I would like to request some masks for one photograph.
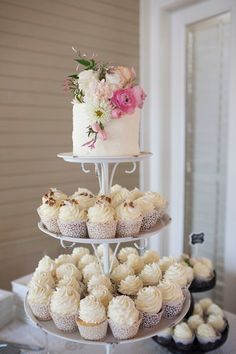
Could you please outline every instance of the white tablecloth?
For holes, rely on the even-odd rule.
[[[40,329],[19,321],[15,321],[0,330],[0,339],[38,345],[45,346],[46,336]],[[106,349],[102,346],[90,345],[82,345],[74,343],[66,342],[52,336],[48,336],[49,350],[49,354],[72,354],[70,353],[89,354],[93,353],[100,354],[104,354]],[[154,354],[165,354],[169,353],[166,349],[160,346],[151,339],[140,341],[140,342],[129,344],[119,345],[114,349],[114,354]],[[219,349],[210,353],[215,354],[236,354],[236,315],[231,314],[226,312],[227,317],[230,325],[230,330],[227,342]]]

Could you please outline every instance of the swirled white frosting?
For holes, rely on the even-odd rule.
[[[82,292],[83,294],[84,288],[81,282],[80,282],[74,277],[70,277],[72,276],[64,275],[59,281],[57,285],[57,287],[70,287],[77,291],[81,296]]]
[[[126,201],[122,203],[116,208],[116,216],[117,220],[122,221],[136,221],[143,217],[140,209],[139,207],[134,205],[134,203],[129,201]]]
[[[78,263],[78,268],[81,270],[87,265],[91,263],[97,262],[97,259],[95,255],[87,254],[86,254],[83,256],[82,257]]]
[[[37,210],[40,217],[41,218],[57,218],[59,214],[59,205],[55,200],[55,204],[52,200],[48,201],[47,201],[38,208]]]
[[[188,283],[185,268],[186,267],[179,263],[174,263],[174,264],[170,266],[166,272],[165,271],[164,279],[168,279],[172,281],[177,282],[181,287],[185,287],[187,284]]]
[[[87,219],[87,212],[85,209],[81,209],[79,202],[78,202],[74,199],[71,200],[63,201],[61,206],[60,208],[59,215],[58,217],[61,222],[67,222],[84,221],[84,223]]]
[[[129,254],[125,263],[126,264],[132,268],[134,268],[133,269],[135,273],[136,274],[140,273],[144,267],[144,263],[141,257],[135,254]]]
[[[52,198],[56,200],[58,205],[61,203],[59,202],[68,198],[66,194],[65,193],[61,191],[56,188],[50,188],[48,192],[47,193],[43,195],[42,199],[42,203],[45,203],[48,199]]]
[[[190,339],[194,336],[193,335],[191,328],[188,325],[187,323],[183,322],[181,323],[176,325],[173,332],[174,336],[180,339]]]
[[[144,216],[154,211],[155,207],[153,202],[150,200],[149,200],[144,196],[137,199],[133,202],[135,206],[139,207],[143,216]]]
[[[213,269],[213,265],[211,260],[207,258],[200,258],[199,261],[206,266],[212,271]]]
[[[94,206],[88,209],[88,221],[91,222],[100,223],[104,223],[112,221],[115,219],[115,212],[113,208],[108,204],[104,203],[96,202]]]
[[[122,188],[122,189],[113,195],[112,196],[112,204],[113,208],[117,208],[120,204],[127,200],[131,200],[132,198],[131,192],[127,189],[126,188]]]
[[[70,199],[74,199],[78,201],[81,209],[87,209],[93,206],[95,202],[95,198],[93,194],[88,191],[83,191],[81,192],[80,190],[76,192],[71,196],[70,195]]]
[[[66,286],[58,288],[53,292],[53,294],[51,298],[50,308],[52,313],[63,314],[65,315],[70,314],[77,314],[79,309],[80,296],[78,292],[73,288]]]
[[[30,286],[32,286],[35,284],[42,286],[46,286],[47,285],[52,288],[55,286],[55,282],[53,277],[51,273],[51,272],[40,271],[36,270],[34,273],[30,282]]]
[[[136,248],[134,247],[123,247],[119,252],[117,258],[118,256],[118,260],[122,263],[126,262],[129,254],[133,254],[138,255],[138,252]]]
[[[214,304],[212,304],[208,307],[206,313],[208,314],[206,315],[216,314],[214,315],[219,315],[223,317],[223,312],[221,308],[216,304],[212,303]]]
[[[113,195],[119,192],[123,187],[121,185],[117,184],[116,184],[112,186],[111,189],[111,195]]]
[[[39,261],[38,266],[36,269],[37,271],[41,271],[50,272],[53,274],[54,274],[56,268],[55,261],[48,256],[46,255]]]
[[[153,263],[157,263],[159,261],[160,257],[158,253],[154,250],[153,250],[150,249],[145,251],[142,257],[142,261],[143,260],[145,264]]]
[[[213,302],[211,298],[207,297],[208,298],[204,298],[200,300],[199,300],[198,304],[200,305],[204,313],[205,312],[206,312],[208,308],[212,303],[213,305]]]
[[[101,269],[99,264],[97,263],[99,262],[95,262],[88,264],[84,267],[82,271],[83,275],[84,282],[87,283],[92,276],[95,275],[101,274]]]
[[[112,299],[113,297],[111,293],[107,288],[105,285],[99,284],[97,285],[95,285],[91,290],[90,294],[91,294],[97,298],[103,305],[106,309],[107,308],[109,303]]]
[[[197,328],[196,332],[198,336],[208,338],[213,338],[217,337],[217,335],[213,327],[209,324],[208,324],[202,323],[204,324],[200,324]]]
[[[143,196],[145,193],[141,191],[136,187],[134,189],[130,191],[132,198],[131,196],[132,200],[133,200],[137,199]]]
[[[93,287],[100,284],[106,286],[109,291],[112,292],[113,292],[113,289],[112,284],[109,277],[103,274],[98,274],[100,275],[93,275],[89,280],[87,285],[88,291],[89,292],[91,292]]]
[[[138,321],[139,317],[139,311],[136,309],[134,301],[130,298],[128,296],[122,295],[123,296],[118,296],[112,299],[108,307],[108,317],[115,323],[119,325],[132,325]]]
[[[48,305],[50,301],[51,296],[53,291],[49,285],[44,285],[44,286],[35,284],[31,286],[30,286],[27,299],[30,304],[42,304]]]
[[[72,255],[66,254],[61,254],[63,255],[59,255],[55,260],[55,263],[57,267],[58,267],[63,264],[68,263],[70,263],[76,265],[76,261],[74,257]]]
[[[144,196],[149,199],[153,202],[156,209],[161,210],[165,210],[167,208],[168,204],[167,200],[158,193],[156,192],[152,192],[150,191],[146,193],[145,194]]]
[[[162,273],[165,273],[170,266],[176,262],[176,258],[170,256],[170,257],[165,256],[161,258],[158,263],[161,269]]]
[[[82,278],[82,274],[81,273],[75,265],[70,263],[66,263],[61,265],[56,269],[56,275],[57,279],[60,279],[64,277],[65,276],[73,277],[77,279],[79,282]]]
[[[223,317],[220,315],[212,314],[208,317],[207,322],[207,323],[211,325],[215,330],[220,331],[224,330],[225,326],[225,321]]]
[[[200,315],[196,314],[194,315],[193,315],[189,317],[187,322],[188,322],[189,327],[194,331],[195,331],[200,324],[204,323],[203,319]]]
[[[125,295],[136,295],[141,288],[143,287],[143,283],[141,279],[137,276],[133,275],[130,275],[125,278],[126,279],[121,280],[121,281],[118,288],[119,292]]]
[[[128,275],[134,275],[134,271],[133,268],[132,268],[126,264],[121,264],[114,268],[114,269],[111,274],[111,279],[117,284],[119,284],[121,280],[125,279]]]
[[[197,314],[202,317],[203,315],[203,310],[200,304],[198,303],[194,304],[193,314],[195,314],[193,315]]]
[[[92,295],[88,295],[88,296],[81,300],[80,303],[79,314],[79,318],[86,323],[91,324],[97,324],[102,323],[105,319],[106,321],[106,312],[105,308],[101,303],[96,297]]]
[[[162,294],[160,290],[157,287],[153,286],[149,286],[143,288],[138,291],[137,297],[135,301],[136,307],[139,311],[154,314],[158,313],[161,310],[162,306]]]
[[[184,298],[180,285],[174,282],[170,281],[166,279],[166,280],[161,281],[158,286],[162,293],[163,301],[165,303],[174,302],[178,302],[183,301]]]
[[[142,280],[144,285],[157,285],[161,279],[162,277],[162,273],[160,268],[158,264],[156,263],[152,263],[150,264],[146,264],[143,269],[139,275]]]
[[[197,262],[193,267],[194,276],[196,279],[200,279],[207,280],[212,278],[212,271],[207,266],[200,262]]]
[[[76,247],[73,249],[72,256],[76,259],[77,263],[84,255],[89,254],[90,254],[89,249],[85,247]]]

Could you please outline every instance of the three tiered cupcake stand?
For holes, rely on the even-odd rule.
[[[130,237],[103,239],[77,238],[67,237],[49,232],[40,221],[38,225],[39,229],[45,234],[59,240],[62,248],[71,248],[78,244],[89,244],[93,247],[95,255],[97,256],[99,263],[104,274],[110,274],[114,257],[110,259],[109,252],[109,245],[112,244],[116,245],[113,255],[115,257],[121,243],[135,242],[135,246],[139,251],[141,255],[147,247],[147,241],[149,237],[157,235],[163,228],[169,224],[170,218],[166,213],[153,228],[148,231],[139,233]],[[78,332],[72,333],[64,333],[56,328],[53,321],[40,321],[34,316],[27,301],[27,296],[25,300],[25,310],[30,320],[45,332],[65,340],[85,344],[93,344],[105,346],[106,354],[111,354],[117,344],[121,344],[130,343],[143,340],[155,336],[158,332],[174,325],[182,320],[188,312],[191,303],[190,294],[187,290],[185,293],[185,301],[181,313],[173,319],[166,319],[162,318],[158,325],[153,328],[140,328],[137,334],[134,338],[125,340],[119,340],[114,337],[109,329],[107,335],[102,341],[91,341],[83,339]],[[137,156],[111,157],[74,157],[72,153],[62,153],[57,156],[62,158],[67,162],[80,164],[84,173],[90,173],[91,169],[86,168],[86,164],[94,164],[95,173],[98,178],[100,193],[105,194],[109,194],[112,184],[116,169],[120,163],[132,163],[132,168],[124,173],[133,173],[136,169],[138,163],[150,157],[151,153],[144,152]],[[97,253],[97,245],[103,245],[104,263],[101,263]]]

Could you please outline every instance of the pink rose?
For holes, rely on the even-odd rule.
[[[111,103],[113,104],[114,108],[118,108],[123,114],[132,114],[134,111],[137,105],[135,97],[132,88],[129,88],[125,89],[120,89],[115,91],[111,99]],[[119,115],[118,111],[115,111],[115,115]]]
[[[143,89],[139,86],[135,86],[131,89],[133,90],[133,94],[136,100],[137,106],[141,109],[143,106],[144,101],[147,95],[145,93]]]

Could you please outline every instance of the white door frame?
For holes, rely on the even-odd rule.
[[[236,293],[236,228],[235,204],[236,196],[236,165],[235,161],[236,149],[236,64],[236,0],[209,0],[176,10],[176,6],[181,1],[140,0],[141,41],[140,45],[141,67],[141,82],[150,95],[145,110],[142,147],[151,150],[154,154],[152,161],[141,170],[141,187],[146,189],[151,188],[162,192],[167,195],[170,203],[170,214],[172,218],[171,224],[157,243],[155,239],[151,241],[151,246],[160,249],[167,254],[177,255],[181,253],[183,249],[184,219],[185,152],[185,51],[186,47],[185,34],[186,25],[196,22],[227,11],[231,11],[231,53],[229,101],[229,116],[228,120],[229,126],[228,140],[226,213],[225,264],[225,292],[224,296],[226,308],[236,312],[236,306],[232,294]],[[165,6],[169,2],[171,6]]]

